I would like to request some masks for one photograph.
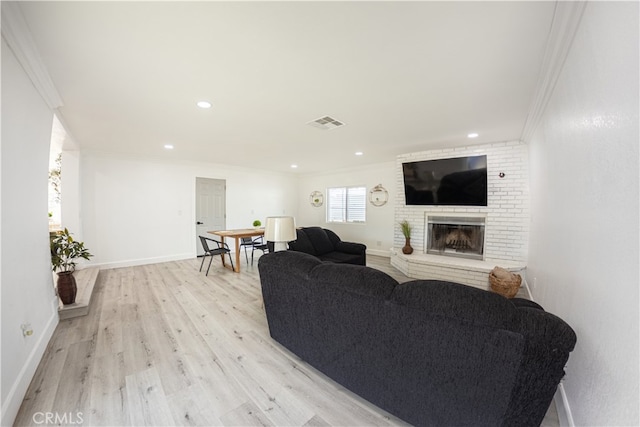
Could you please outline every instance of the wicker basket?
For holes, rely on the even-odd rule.
[[[518,293],[522,280],[521,276],[517,274],[509,272],[503,268],[497,266],[489,273],[489,280],[492,291],[508,298],[513,298]]]

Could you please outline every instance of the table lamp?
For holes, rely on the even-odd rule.
[[[283,216],[279,216],[275,217],[266,217],[265,232],[264,237],[267,242],[274,242],[274,251],[281,251],[287,249],[287,242],[296,240],[297,236],[296,232],[295,221],[293,217]]]

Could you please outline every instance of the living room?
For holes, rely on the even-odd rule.
[[[92,263],[104,269],[191,258],[195,257],[195,177],[206,177],[226,180],[227,228],[248,228],[254,219],[275,215],[293,215],[298,225],[323,225],[332,229],[345,240],[365,243],[370,254],[386,256],[403,241],[397,221],[406,217],[399,168],[400,156],[446,150],[456,153],[496,150],[496,144],[512,144],[525,152],[528,182],[520,184],[528,198],[526,225],[522,255],[526,261],[526,278],[533,297],[548,311],[560,317],[575,329],[579,341],[569,360],[562,399],[569,425],[639,425],[638,305],[638,3],[591,3],[581,9],[562,61],[546,65],[557,79],[548,83],[530,112],[520,140],[493,140],[474,146],[463,135],[454,147],[427,147],[418,141],[414,147],[370,164],[363,155],[360,164],[341,166],[339,157],[331,166],[312,173],[270,170],[253,161],[244,166],[217,161],[197,161],[178,158],[168,150],[151,159],[143,155],[81,149],[85,141],[78,141],[78,150],[66,150],[65,170],[77,184],[67,187],[63,209],[70,211],[64,224],[95,253]],[[58,321],[47,248],[46,185],[51,123],[55,110],[27,72],[15,45],[9,45],[3,19],[2,76],[2,425],[10,425]],[[309,204],[309,194],[335,186],[364,185],[368,190],[381,183],[390,193],[388,204],[378,207],[368,205],[366,224],[326,225],[325,210]],[[30,323],[35,335],[25,338],[20,327]],[[512,179],[512,172],[506,169],[504,180]],[[325,146],[335,150],[330,140]]]

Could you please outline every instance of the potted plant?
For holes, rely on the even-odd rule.
[[[255,220],[253,221],[253,225],[255,228],[259,228],[261,225],[261,221],[259,220]]]
[[[63,229],[65,230],[50,234],[50,245],[52,270],[58,274],[57,287],[58,295],[65,305],[74,303],[77,292],[77,286],[73,273],[75,269],[77,259],[82,258],[88,260],[93,255],[84,247],[84,243],[74,240],[67,228]]]
[[[402,249],[403,254],[410,254],[414,251],[410,244],[410,240],[412,228],[410,224],[407,220],[404,220],[400,222],[401,231],[405,238],[405,245]]]

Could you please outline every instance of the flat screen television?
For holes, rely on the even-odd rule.
[[[406,205],[436,205],[487,206],[487,155],[461,157],[420,161],[403,163],[403,169],[405,196]]]

